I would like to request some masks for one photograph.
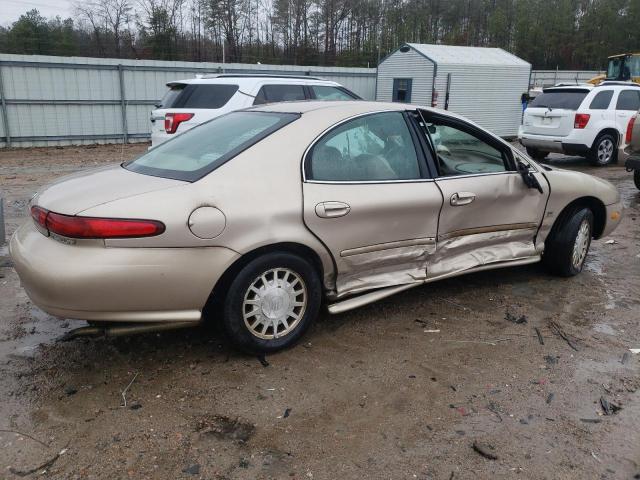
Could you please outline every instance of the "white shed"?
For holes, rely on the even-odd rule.
[[[376,99],[380,101],[398,101],[446,109],[464,116],[502,137],[517,136],[522,114],[522,94],[528,91],[531,68],[530,64],[514,55],[499,48],[490,48],[407,43],[384,58],[378,67],[376,91]]]

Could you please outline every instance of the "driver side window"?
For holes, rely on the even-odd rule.
[[[502,151],[487,143],[474,135],[460,129],[447,125],[435,123],[427,123],[427,128],[436,153],[436,162],[440,178],[464,175],[503,172],[508,170],[505,156]]]

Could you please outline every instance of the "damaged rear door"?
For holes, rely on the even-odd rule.
[[[549,192],[549,187],[543,175],[533,169],[531,171],[542,188],[542,192],[526,185],[516,167],[513,149],[467,122],[449,116],[422,111],[426,127],[423,132],[429,137],[437,173],[436,183],[442,191],[444,203],[440,214],[436,253],[432,258],[428,274],[429,278],[460,272],[484,265],[515,260],[533,259],[540,255],[535,248],[535,237],[543,217]]]
[[[333,255],[337,269],[335,284],[337,297],[369,289],[416,282],[426,279],[427,262],[435,250],[438,216],[442,203],[442,196],[433,179],[429,176],[422,149],[417,147],[418,135],[406,112],[392,111],[366,114],[350,118],[333,127],[313,144],[304,157],[304,223],[327,247]]]

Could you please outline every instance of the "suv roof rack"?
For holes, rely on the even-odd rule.
[[[223,73],[219,74],[207,74],[199,76],[199,78],[241,78],[245,77],[252,78],[250,77],[269,78],[280,78],[295,79],[318,80],[326,80],[322,78],[306,75],[298,75],[276,74],[232,74]]]
[[[585,82],[581,83],[574,82],[572,83],[558,83],[550,87],[545,87],[547,88],[562,87],[591,87],[594,85]]]
[[[605,80],[598,85],[597,84],[598,88],[600,86],[608,86],[617,85],[631,87],[636,87],[640,88],[640,84],[634,83],[636,82],[627,81]]]

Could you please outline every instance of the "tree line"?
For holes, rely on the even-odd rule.
[[[75,3],[73,18],[45,18],[35,9],[26,12],[10,26],[0,27],[0,51],[8,53],[218,62],[230,62],[375,67],[379,60],[405,42],[500,47],[528,61],[537,69],[604,69],[607,55],[640,50],[640,0],[86,0]]]

